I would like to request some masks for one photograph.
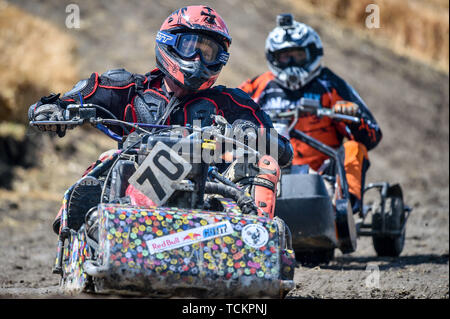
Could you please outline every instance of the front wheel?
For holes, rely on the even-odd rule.
[[[385,226],[386,234],[381,234],[382,226],[382,217],[379,211],[375,212],[372,217],[372,230],[379,233],[372,236],[373,244],[375,250],[378,256],[398,257],[401,253],[403,249],[405,240],[405,229],[403,226],[405,219],[405,213],[403,199],[397,196],[398,197],[390,197],[390,210],[385,213]],[[401,232],[400,234],[389,234],[389,232]]]

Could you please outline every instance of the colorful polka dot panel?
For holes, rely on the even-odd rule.
[[[226,212],[229,212],[239,214],[242,212],[236,203],[236,202],[230,199],[226,198],[220,198],[220,202],[224,208],[225,213]]]
[[[163,277],[167,280],[182,281],[188,283],[203,277],[233,280],[243,276],[269,280],[292,279],[295,266],[295,258],[292,252],[280,248],[280,238],[277,224],[268,218],[231,213],[224,213],[161,207],[139,209],[116,205],[108,204],[100,206],[99,263],[107,266],[114,273],[129,277],[136,276]]]
[[[63,289],[67,292],[79,293],[84,289],[87,281],[87,276],[83,270],[83,264],[87,259],[91,258],[88,246],[85,239],[85,235],[84,231],[77,232],[79,233],[72,232],[67,245],[64,250],[63,266],[65,275],[61,283]]]

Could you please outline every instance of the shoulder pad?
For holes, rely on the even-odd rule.
[[[145,78],[143,75],[135,74],[129,72],[124,69],[112,69],[114,70],[109,70],[101,75],[99,78],[99,84],[104,86],[119,87],[123,87],[135,82],[137,78],[138,79],[142,78],[143,81]]]
[[[120,69],[115,69],[109,70],[102,74],[101,75],[102,78],[107,78],[113,81],[125,81],[129,79],[132,75],[131,73],[122,68]]]
[[[72,89],[64,94],[63,97],[68,97],[73,95],[76,94],[81,91],[86,87],[88,83],[88,79],[83,79],[76,83]]]
[[[96,89],[97,83],[97,73],[93,73],[88,79],[84,79],[79,81],[72,89],[63,95],[63,98],[74,98],[78,99],[78,95],[80,94],[84,97],[92,92]]]
[[[238,88],[227,88],[221,93],[227,95],[228,95],[229,99],[233,102],[232,103],[241,107],[251,108],[255,111],[257,111],[261,110],[261,109],[260,105],[255,102],[250,96],[249,94],[242,90]]]

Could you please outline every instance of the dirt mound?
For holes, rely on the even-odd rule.
[[[53,92],[63,92],[70,88],[78,79],[78,67],[76,61],[74,40],[50,23],[29,14],[9,3],[0,0],[0,72],[2,83],[0,90],[0,187],[11,188],[15,166],[30,167],[39,162],[36,152],[41,143],[39,134],[27,134],[27,111],[29,106],[43,96]]]
[[[75,60],[75,44],[72,38],[65,34],[50,23],[31,15],[8,3],[0,0],[0,71],[2,82],[0,89],[0,121],[11,121],[26,122],[26,111],[28,107],[42,96],[52,92],[61,92],[67,90],[76,82],[78,75],[78,70]]]

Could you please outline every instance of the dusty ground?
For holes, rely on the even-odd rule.
[[[323,39],[327,65],[351,83],[365,100],[379,122],[384,134],[381,144],[371,154],[371,168],[367,178],[369,182],[381,181],[398,182],[403,186],[406,203],[414,208],[407,227],[405,248],[400,258],[377,258],[370,238],[360,238],[357,251],[349,255],[336,254],[335,260],[328,265],[314,268],[298,267],[295,274],[296,288],[289,294],[289,298],[449,298],[449,125],[449,75],[439,73],[426,66],[397,56],[387,50],[377,47],[349,30],[338,28],[331,23],[294,11],[296,17],[316,27]],[[96,134],[79,130],[71,132],[63,139],[42,139],[38,157],[41,162],[39,167],[28,169],[16,167],[12,190],[0,190],[0,295],[7,298],[26,297],[37,298],[60,297],[57,292],[58,276],[51,273],[57,238],[49,229],[65,189],[70,186],[97,155],[113,145]],[[123,67],[136,72],[145,72],[153,67],[153,42],[155,31],[170,11],[183,5],[179,1],[169,0],[157,6],[136,1],[114,1],[80,2],[82,29],[65,31],[77,40],[83,78],[94,71],[103,72],[112,67]],[[229,1],[205,1],[218,10],[228,23],[233,39],[230,64],[226,67],[219,81],[234,87],[248,77],[266,71],[263,50],[264,40],[268,31],[273,27],[276,13],[291,11],[289,4],[274,6],[275,1]],[[64,28],[66,1],[35,2],[20,0],[14,2],[33,14],[43,17]],[[378,266],[380,272],[379,288],[367,288],[368,267]],[[235,6],[240,5],[240,10],[230,11],[228,4]]]

